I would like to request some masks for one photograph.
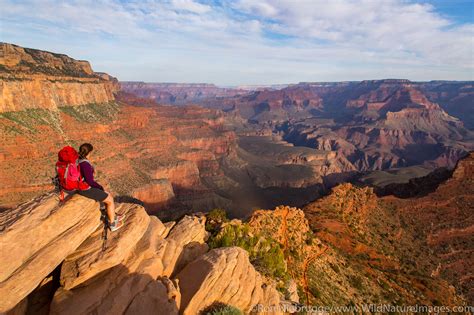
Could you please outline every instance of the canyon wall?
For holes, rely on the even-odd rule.
[[[95,103],[106,103],[114,100],[113,93],[119,88],[116,78],[93,72],[89,62],[73,59],[65,55],[52,53],[33,49],[23,48],[12,44],[0,43],[0,91],[2,96],[0,100],[0,112],[7,112],[38,108],[53,110],[61,106],[74,106]]]
[[[336,183],[343,181],[357,171],[381,170],[423,164],[428,167],[451,166],[474,147],[472,133],[464,129],[461,122],[445,113],[438,105],[430,101],[413,83],[406,80],[391,80],[332,83],[304,83],[288,86],[280,90],[241,91],[234,89],[224,89],[208,84],[193,84],[121,82],[122,89],[148,97],[144,99],[118,89],[118,82],[108,74],[93,72],[88,62],[75,60],[65,55],[25,48],[3,43],[0,70],[2,86],[0,117],[0,159],[5,165],[0,171],[0,207],[11,207],[51,188],[56,152],[66,144],[77,146],[88,141],[95,146],[93,159],[98,180],[120,200],[139,199],[149,212],[165,218],[176,218],[187,212],[209,210],[220,207],[232,210],[232,214],[239,217],[246,215],[255,207],[271,208],[283,204],[301,206],[317,198]],[[193,106],[165,106],[157,104],[153,93],[166,93],[164,101],[176,104],[197,102],[218,109]]]
[[[120,83],[121,90],[125,92],[130,92],[140,97],[154,100],[158,103],[167,104],[184,104],[196,102],[203,99],[221,97],[230,97],[247,93],[245,90],[237,88],[221,88],[213,84],[199,83],[149,83],[141,82],[125,81]]]

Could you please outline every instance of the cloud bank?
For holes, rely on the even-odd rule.
[[[461,23],[445,15],[430,4],[398,0],[335,0],[331,1],[313,0],[266,0],[210,1],[182,0],[160,1],[147,0],[141,1],[14,1],[0,0],[1,13],[0,40],[34,48],[66,53],[75,58],[91,60],[94,69],[107,72],[124,80],[134,80],[176,82],[209,82],[221,85],[284,83],[304,81],[334,81],[391,78],[405,78],[416,80],[447,79],[474,80],[474,22]],[[458,3],[467,10],[472,10],[472,2]]]

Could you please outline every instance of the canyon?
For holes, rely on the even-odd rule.
[[[60,54],[0,43],[0,162],[0,244],[2,267],[0,274],[0,312],[11,314],[154,314],[158,308],[169,314],[205,314],[228,307],[247,314],[259,307],[279,307],[275,313],[288,313],[302,305],[358,306],[372,304],[471,306],[474,298],[472,278],[474,147],[472,82],[429,81],[421,82],[394,79],[353,82],[307,82],[277,86],[220,87],[210,84],[122,82],[106,73],[94,72],[89,63]],[[85,141],[94,144],[92,159],[98,181],[114,195],[118,212],[126,215],[126,226],[103,241],[104,226],[100,220],[99,203],[74,194],[61,203],[51,181],[58,152],[65,144],[77,147]]]
[[[364,182],[380,186],[406,181],[418,176],[422,176],[439,167],[452,168],[458,160],[474,148],[474,134],[458,119],[446,113],[443,108],[467,112],[472,105],[470,82],[413,82],[406,80],[380,80],[376,81],[303,83],[271,87],[239,88],[220,88],[211,84],[121,82],[107,74],[94,72],[87,61],[78,61],[61,54],[51,53],[3,43],[1,76],[2,96],[0,159],[9,163],[0,172],[0,177],[6,184],[0,190],[0,203],[3,208],[13,206],[51,188],[50,178],[54,176],[53,165],[56,153],[63,144],[93,143],[97,148],[94,162],[99,170],[98,177],[119,200],[139,199],[150,213],[158,214],[162,218],[176,218],[187,212],[207,210],[217,207],[229,209],[234,217],[245,217],[255,208],[272,208],[280,205],[301,206],[327,193],[332,186],[345,181]]]

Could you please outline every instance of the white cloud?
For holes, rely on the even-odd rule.
[[[392,77],[415,79],[473,79],[474,24],[457,25],[438,14],[433,6],[399,0],[335,0],[331,1],[313,0],[240,0],[233,2],[224,1],[218,6],[193,0],[137,0],[125,2],[116,0],[65,2],[50,0],[21,2],[0,0],[2,23],[5,30],[1,35],[3,40],[45,49],[61,49],[60,52],[78,52],[77,58],[91,58],[92,63],[103,67],[112,74],[124,79],[163,81],[205,81],[225,84],[281,82],[319,80],[347,80]],[[83,42],[102,51],[88,51],[80,46]]]
[[[192,0],[172,0],[172,5],[173,3],[174,8],[188,11],[199,14],[205,13],[210,11],[211,7],[199,3]]]

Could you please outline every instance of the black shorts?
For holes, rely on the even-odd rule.
[[[77,191],[77,193],[85,197],[101,202],[105,200],[108,196],[108,194],[104,191],[100,189],[92,187],[88,188],[90,189],[85,190],[81,190]]]

